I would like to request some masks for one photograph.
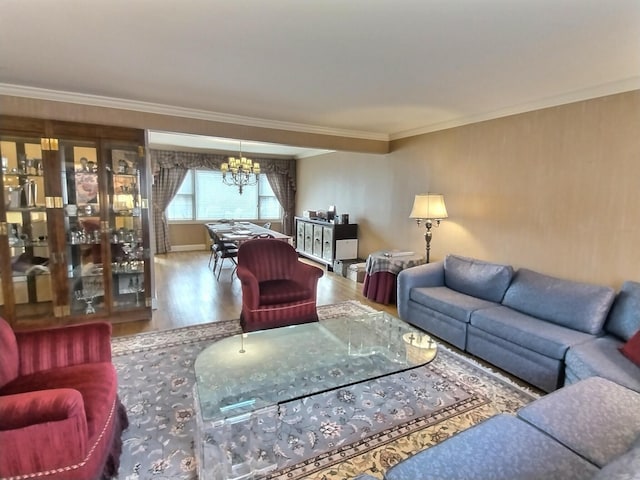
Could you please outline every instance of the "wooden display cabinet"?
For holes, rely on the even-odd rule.
[[[17,117],[0,116],[0,154],[2,162],[0,213],[0,314],[14,326],[38,326],[99,319],[126,321],[151,318],[150,228],[148,204],[150,181],[144,130]]]

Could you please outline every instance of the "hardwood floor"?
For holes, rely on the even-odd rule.
[[[157,331],[217,321],[239,318],[242,298],[240,283],[235,274],[231,280],[232,267],[230,262],[226,261],[219,280],[215,279],[212,270],[208,265],[209,251],[178,252],[159,255],[155,256],[155,274],[157,307],[153,312],[152,320],[127,323],[113,323],[113,336],[129,335],[147,331]],[[385,311],[397,317],[397,309],[395,305],[384,305],[368,300],[362,293],[362,283],[357,283],[332,272],[328,272],[325,267],[325,272],[318,284],[317,305],[331,304],[349,300],[357,300],[376,309]],[[320,266],[305,259],[300,260]]]

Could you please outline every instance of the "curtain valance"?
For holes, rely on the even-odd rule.
[[[190,169],[206,169],[219,170],[222,163],[226,162],[230,155],[207,153],[164,150],[150,149],[150,155],[153,174],[157,176],[162,168],[170,169],[176,167]],[[256,162],[260,162],[260,168],[263,173],[276,173],[280,175],[288,176],[289,183],[292,189],[296,189],[295,181],[296,177],[296,162],[294,158],[284,159],[278,159],[255,156],[249,154],[249,158]]]

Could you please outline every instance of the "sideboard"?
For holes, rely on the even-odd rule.
[[[333,271],[334,260],[355,259],[358,255],[358,224],[335,224],[330,222],[302,217],[295,217],[296,227],[296,249],[299,254],[313,260],[327,265],[329,271]]]

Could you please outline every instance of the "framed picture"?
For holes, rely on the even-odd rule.
[[[112,168],[114,173],[119,174],[135,174],[137,170],[138,159],[136,151],[124,150],[113,150],[112,152]]]
[[[96,173],[75,172],[76,201],[78,205],[98,203],[98,193],[99,189],[98,178],[98,174]]]

